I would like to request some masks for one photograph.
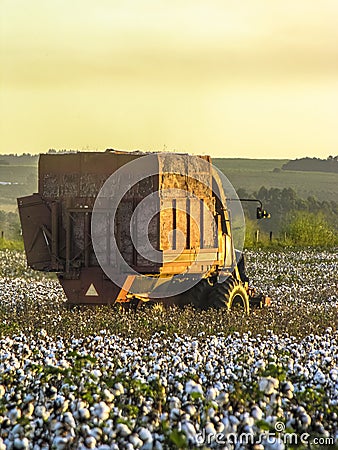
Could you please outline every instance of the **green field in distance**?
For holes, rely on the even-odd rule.
[[[336,173],[320,172],[290,171],[279,170],[281,172],[274,172],[274,169],[280,169],[289,160],[280,160],[266,159],[262,160],[256,159],[228,159],[214,158],[212,163],[225,174],[236,190],[240,188],[245,189],[248,193],[257,192],[262,185],[268,189],[273,188],[283,189],[284,188],[290,188],[294,189],[299,197],[306,199],[310,196],[314,196],[321,201],[338,201],[338,177]]]

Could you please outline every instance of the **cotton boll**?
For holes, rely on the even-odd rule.
[[[15,438],[14,441],[13,445],[14,449],[18,449],[27,450],[29,449],[29,442],[27,438],[22,438],[24,439],[19,438]]]
[[[186,436],[188,440],[189,443],[195,443],[196,431],[196,430],[192,422],[188,421],[183,421],[182,424],[181,429]]]
[[[115,396],[119,396],[124,394],[124,388],[122,384],[120,383],[116,383],[114,386],[115,389],[113,393],[114,393]]]
[[[102,400],[99,404],[95,404],[94,407],[94,412],[93,410],[94,415],[98,417],[100,420],[104,421],[108,419],[109,418],[110,410],[109,406],[104,402]]]
[[[16,423],[17,420],[20,419],[22,414],[20,409],[15,407],[9,410],[7,415],[10,420],[12,424]]]
[[[300,415],[300,419],[302,424],[304,427],[308,427],[311,423],[311,417],[306,413],[304,413]]]
[[[196,416],[195,415],[197,411],[195,406],[191,404],[187,404],[189,405],[184,406],[184,409],[190,417]]]
[[[258,421],[262,420],[263,415],[263,411],[261,409],[258,405],[254,405],[251,410],[251,414],[254,419]]]
[[[86,447],[92,449],[96,447],[96,440],[93,436],[89,436],[85,439],[85,443]]]
[[[234,415],[230,415],[229,418],[229,420],[232,426],[236,426],[236,427],[240,424],[240,420],[235,416]]]
[[[90,418],[90,410],[89,412],[88,408],[80,408],[78,412],[78,417],[79,415],[80,420],[86,420]]]
[[[181,413],[180,409],[176,408],[173,408],[170,412],[170,419],[175,421],[179,419],[181,417]]]
[[[205,426],[205,431],[206,435],[213,437],[217,436],[216,435],[216,431],[213,423],[211,422],[207,422]]]
[[[183,383],[177,382],[175,386],[175,387],[177,391],[177,392],[182,393],[184,392],[184,386],[181,384]]]
[[[141,448],[143,444],[143,442],[139,437],[138,435],[134,433],[129,436],[129,440],[132,445],[137,449],[137,448]]]
[[[120,436],[125,437],[129,436],[132,432],[131,431],[127,425],[122,423],[118,423],[116,428],[118,433]]]
[[[185,392],[189,394],[194,393],[198,393],[202,395],[203,393],[203,389],[201,385],[197,383],[193,380],[189,380],[186,384],[185,388]]]
[[[209,388],[206,395],[207,400],[211,401],[216,399],[216,398],[218,394],[218,390],[215,388]]]
[[[332,381],[337,381],[338,379],[338,369],[333,368],[333,369],[330,370],[330,374],[329,374]]]
[[[18,424],[17,424],[12,428],[11,433],[13,436],[17,435],[21,435],[23,433],[23,429],[22,425]]]
[[[103,394],[104,398],[108,403],[112,403],[114,399],[114,394],[110,391],[108,389],[104,389]]]
[[[326,377],[323,372],[322,372],[319,368],[314,377],[314,381],[319,384],[321,385],[326,383]]]
[[[153,438],[150,432],[147,428],[142,427],[138,432],[138,434],[141,440],[145,443],[151,443],[153,442]]]
[[[69,427],[74,428],[76,427],[76,424],[73,416],[71,412],[66,412],[63,417],[63,422],[69,426]]]
[[[153,446],[153,450],[163,450],[163,446],[161,442],[157,440],[156,440]]]
[[[169,401],[169,405],[170,409],[172,409],[177,408],[177,409],[181,408],[181,401],[178,397],[174,396],[175,397],[171,397]]]
[[[56,436],[53,441],[53,447],[57,450],[62,450],[67,448],[68,446],[68,439],[64,437],[60,436]]]
[[[266,363],[264,359],[260,359],[256,361],[254,365],[257,368],[261,370],[264,370],[266,366]]]
[[[269,376],[270,377],[262,378],[260,379],[259,384],[259,390],[267,395],[271,395],[279,385],[279,381],[278,380],[274,378]]]

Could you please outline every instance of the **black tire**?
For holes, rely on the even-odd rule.
[[[188,300],[188,304],[189,304],[199,309],[204,309],[208,307],[208,297],[213,288],[213,287],[206,279],[202,279],[186,293]]]
[[[153,305],[159,303],[163,304],[163,306],[176,306],[181,307],[188,306],[192,306],[199,309],[203,309],[208,307],[208,296],[211,291],[213,287],[206,279],[202,279],[195,285],[191,288],[184,292],[175,296],[170,297],[166,297],[162,299],[154,300],[150,301],[148,305]]]
[[[229,310],[236,308],[241,308],[245,314],[249,314],[250,307],[249,306],[249,297],[242,283],[237,281],[231,276],[222,283],[216,283],[210,293],[208,297],[208,306],[216,308],[225,308]]]

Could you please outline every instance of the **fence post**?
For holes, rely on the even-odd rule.
[[[256,230],[255,235],[255,239],[258,244],[259,241],[259,230]]]
[[[272,240],[273,233],[271,230],[270,232],[270,236],[269,237],[271,243]]]
[[[1,231],[1,239],[5,238],[4,237],[4,231]]]

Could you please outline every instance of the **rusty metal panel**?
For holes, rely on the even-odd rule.
[[[118,247],[124,259],[128,265],[135,265],[134,254],[134,249],[131,238],[130,231],[130,225],[133,212],[133,201],[126,201],[121,202],[118,208],[116,216],[117,232],[117,241]]]
[[[63,274],[58,274],[58,278],[63,288],[69,303],[74,304],[110,304],[114,303],[122,288],[119,287],[106,277],[100,267],[81,268],[81,270],[76,278],[70,279],[64,277]],[[123,284],[123,278],[121,278],[121,284]]]
[[[18,198],[18,206],[22,228],[24,244],[28,265],[36,270],[47,271],[52,270],[51,243],[52,239],[51,226],[52,221],[50,208],[48,206],[43,200],[39,194],[34,194],[30,196]]]
[[[159,217],[158,213],[159,209],[159,199],[158,194],[155,194],[143,202],[142,200],[133,202],[133,218],[131,224],[134,242],[133,243],[137,250],[135,250],[134,265],[136,270],[145,271],[152,271],[151,268],[157,267],[162,261],[158,260],[162,257],[160,253],[154,254],[153,250],[158,251],[159,221]]]
[[[45,198],[47,198],[56,199],[60,197],[60,186],[59,179],[58,175],[57,175],[53,173],[44,173],[40,175],[39,180],[39,193]]]
[[[90,173],[86,173],[82,172],[80,176],[79,187],[79,195],[82,199],[82,197],[93,197],[95,198],[102,187],[107,178],[106,174],[103,175]]]
[[[120,153],[108,152],[77,152],[79,153],[59,154],[41,154],[39,160],[39,193],[46,198],[73,197],[96,197],[106,179],[120,167],[127,163],[141,156],[141,154]]]

